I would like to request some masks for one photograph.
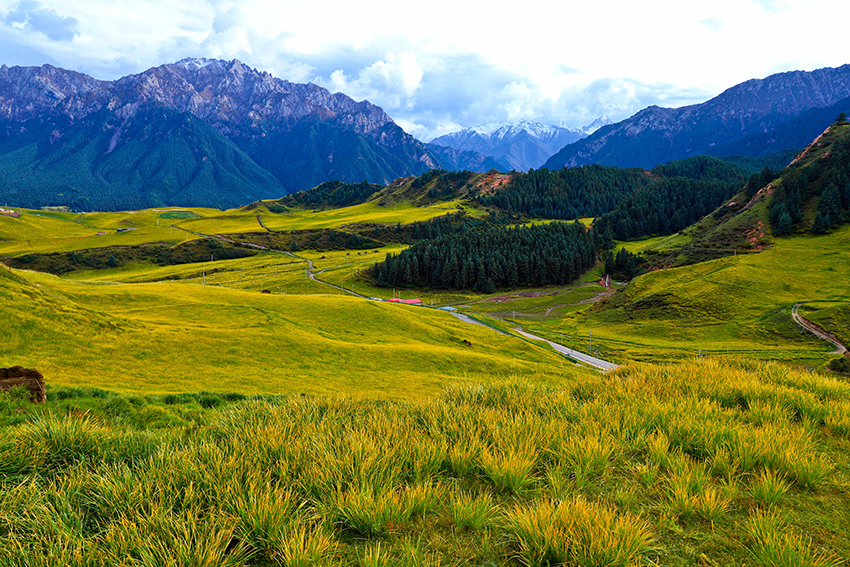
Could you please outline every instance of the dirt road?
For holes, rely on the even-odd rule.
[[[799,314],[799,307],[802,305],[798,303],[792,309],[791,314],[794,321],[803,328],[819,338],[836,346],[835,354],[846,354],[848,351],[847,347],[840,342],[835,336],[827,332],[817,325],[809,321]]]

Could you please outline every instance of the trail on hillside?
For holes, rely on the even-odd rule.
[[[275,231],[267,227],[263,222],[260,214],[257,214],[256,219],[260,226],[264,229],[269,232],[275,232]]]
[[[840,342],[835,336],[803,317],[799,312],[800,302],[792,308],[791,314],[793,319],[799,326],[813,334],[819,338],[836,346],[835,354],[846,354],[848,351],[847,347]]]

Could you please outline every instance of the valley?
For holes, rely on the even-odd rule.
[[[850,125],[842,114],[791,166],[787,153],[722,159],[701,155],[644,169],[597,165],[509,174],[434,169],[381,182],[331,180],[289,195],[257,195],[233,208],[153,205],[145,209],[92,212],[79,205],[21,208],[0,217],[0,362],[40,370],[46,381],[47,402],[35,404],[23,385],[0,391],[0,565],[249,567],[325,565],[390,566],[459,565],[515,566],[778,565],[839,567],[850,554],[850,357],[796,323],[800,315],[847,345],[850,332]],[[226,72],[277,92],[299,88],[232,64]],[[222,114],[214,132],[187,119],[192,135],[222,143],[237,162],[240,154],[218,138],[234,124]],[[381,109],[340,97],[330,100],[314,85],[307,88],[328,108],[367,110],[380,122]],[[195,60],[151,72],[185,75],[200,85],[206,73]],[[385,151],[360,140],[360,156],[396,171]],[[414,154],[433,156],[382,121]],[[237,178],[249,178],[253,166],[243,160]],[[304,123],[285,132],[328,128]],[[197,176],[172,189],[197,187]]]

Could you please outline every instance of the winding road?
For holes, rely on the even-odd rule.
[[[799,326],[813,334],[819,338],[836,346],[835,354],[846,354],[848,351],[847,347],[840,342],[835,336],[827,332],[817,325],[809,321],[799,314],[800,302],[792,308],[791,314],[793,319]]]
[[[175,228],[206,238],[215,238],[232,243],[267,251],[282,253],[307,263],[306,274],[311,281],[331,287],[362,299],[370,300],[370,298],[358,293],[317,278],[316,275],[325,270],[316,272],[312,260],[295,254],[289,251],[276,249],[260,245],[238,241],[218,235],[208,235],[172,225]],[[547,343],[557,352],[573,360],[596,368],[602,371],[608,371],[618,368],[616,364],[570,349],[517,328],[513,329],[526,339],[541,341]],[[490,328],[496,332],[510,336],[515,336],[496,328],[484,324],[466,315],[456,312],[449,313],[464,323],[483,326]],[[272,231],[263,225],[258,214],[257,219],[261,226],[267,230]]]
[[[519,328],[513,329],[523,336],[530,339],[542,341],[548,343],[552,348],[558,352],[576,360],[604,371],[608,371],[616,369],[618,365],[563,346],[554,342],[526,332]]]

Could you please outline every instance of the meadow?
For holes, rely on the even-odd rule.
[[[510,376],[534,376],[554,381],[586,371],[573,366],[558,355],[479,326],[464,324],[446,312],[366,300],[339,294],[259,293],[273,282],[242,282],[243,289],[220,286],[209,280],[204,287],[197,277],[193,283],[120,283],[71,280],[34,272],[4,270],[0,268],[0,320],[14,323],[0,326],[0,361],[39,369],[51,384],[66,386],[89,386],[134,393],[163,393],[207,390],[240,392],[244,394],[323,393],[358,393],[377,398],[401,398],[433,395],[452,383],[476,382]],[[300,281],[308,282],[302,264],[290,264]]]
[[[770,363],[702,361],[686,365],[636,365],[548,385],[537,381],[493,380],[488,384],[458,384],[428,398],[383,401],[349,395],[284,396],[250,399],[238,394],[122,395],[95,389],[50,387],[47,405],[31,406],[16,392],[0,395],[0,417],[9,427],[0,442],[0,564],[91,566],[295,566],[318,565],[399,566],[451,565],[606,566],[674,565],[839,566],[850,553],[850,387],[847,383]]]
[[[515,307],[508,301],[503,302],[500,316],[516,310],[519,322],[529,331],[555,341],[568,336],[576,347],[588,346],[591,336],[595,350],[614,361],[665,361],[690,359],[702,354],[777,360],[812,368],[822,368],[832,356],[832,347],[803,331],[793,323],[789,312],[795,303],[815,306],[845,302],[850,292],[850,227],[846,226],[829,235],[779,238],[767,249],[757,254],[736,255],[678,268],[657,270],[638,277],[626,287],[617,287],[618,291],[603,304],[587,304],[578,309],[565,310],[554,317],[541,317],[531,309],[525,318],[524,300]],[[840,334],[846,326],[846,310],[836,308],[822,315]],[[472,305],[470,309],[485,312],[480,306]]]
[[[375,287],[366,272],[376,262],[406,246],[393,243],[375,249],[266,251],[244,258],[162,266],[144,261],[62,275],[0,268],[0,362],[41,369],[48,381],[48,403],[34,406],[20,389],[0,395],[0,565],[30,565],[189,567],[345,565],[618,566],[662,565],[837,566],[850,554],[850,388],[846,380],[799,367],[822,368],[832,355],[829,348],[791,323],[790,306],[803,302],[806,316],[841,336],[846,335],[850,227],[827,236],[778,239],[767,251],[650,273],[610,290],[598,285],[599,266],[571,286],[478,293]],[[0,216],[0,255],[77,251],[92,247],[177,243],[211,234],[338,228],[354,223],[407,223],[458,210],[456,202],[421,207],[368,204],[331,211],[299,211],[171,209],[94,214],[28,211],[16,220]],[[367,297],[417,297],[436,306],[452,305],[504,329],[514,324],[571,347],[595,353],[626,365],[606,374],[575,365],[545,347],[460,321],[444,311],[355,298],[350,290]],[[629,243],[636,252],[669,245],[669,238]],[[307,278],[308,259],[316,276],[335,288]]]

